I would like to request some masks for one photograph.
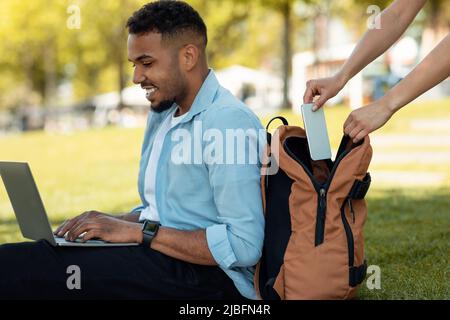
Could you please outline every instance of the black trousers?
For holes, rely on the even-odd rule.
[[[142,247],[86,248],[54,247],[44,241],[0,245],[0,299],[190,299],[245,299],[237,290],[232,280],[218,266],[205,266],[188,263],[168,256],[154,250]],[[76,288],[76,281],[74,277],[79,275],[80,289]],[[75,265],[75,270],[69,267]]]

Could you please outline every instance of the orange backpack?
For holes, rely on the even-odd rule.
[[[367,216],[367,207],[364,198],[372,181],[367,171],[372,155],[369,136],[355,145],[347,135],[343,137],[334,163],[331,159],[316,161],[311,160],[305,131],[301,127],[289,126],[285,118],[275,117],[269,124],[276,119],[282,120],[284,125],[278,128],[274,136],[268,135],[267,155],[270,163],[264,166],[261,180],[265,218],[265,236],[262,257],[256,268],[254,283],[257,292],[262,299],[350,299],[355,296],[359,285],[365,279],[367,266],[364,255],[363,229]],[[267,168],[275,162],[279,165],[279,171],[273,175],[267,175]],[[278,154],[270,154],[274,141],[279,143]]]

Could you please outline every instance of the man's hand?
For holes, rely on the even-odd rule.
[[[89,211],[65,222],[54,232],[56,235],[61,237],[65,235],[68,241],[75,241],[81,234],[85,233],[81,240],[85,241],[95,238],[98,238],[105,241],[116,243],[133,242],[142,243],[142,233],[140,224],[126,221],[120,219],[97,211]]]
[[[392,117],[393,111],[380,100],[366,106],[353,111],[346,120],[344,124],[344,133],[350,136],[354,143],[356,143],[361,140],[370,133],[374,131],[382,126]]]
[[[329,99],[334,97],[344,87],[345,83],[342,77],[338,73],[334,76],[325,78],[309,80],[306,84],[306,88],[303,99],[304,103],[313,103],[314,96],[320,96],[318,100],[315,103],[315,108],[314,106],[313,111],[317,110],[325,104]]]

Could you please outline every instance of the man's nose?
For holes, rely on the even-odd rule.
[[[133,78],[133,83],[136,84],[140,84],[145,81],[145,77],[143,73],[139,71],[139,69],[137,66],[134,71]]]

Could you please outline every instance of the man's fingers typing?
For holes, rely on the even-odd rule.
[[[68,221],[69,220],[65,220],[62,224],[60,224],[54,232],[55,235],[57,235],[62,229]]]
[[[57,236],[63,237],[61,236],[63,236],[77,223],[78,219],[76,218],[72,219],[71,219],[64,223],[59,231],[58,230]]]
[[[88,231],[83,235],[82,240],[84,242],[88,241],[94,238],[101,238],[101,231],[98,229],[92,229]]]
[[[73,229],[68,232],[67,237],[68,240],[72,241],[76,240],[79,236],[85,232],[95,229],[99,226],[98,225],[93,223],[86,222],[81,224],[80,225]]]

